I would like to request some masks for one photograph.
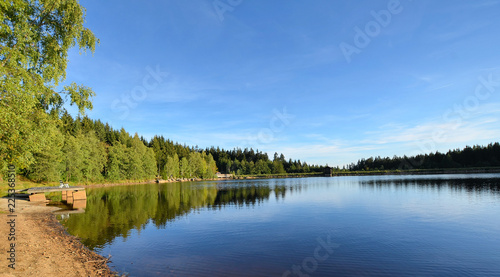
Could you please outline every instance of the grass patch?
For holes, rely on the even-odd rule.
[[[52,186],[57,185],[54,183],[36,183],[26,179],[23,177],[19,175],[17,175],[15,190],[19,190],[26,189],[33,187]],[[4,197],[8,195],[8,190],[11,189],[8,185],[7,181],[5,179],[0,185],[0,196]]]

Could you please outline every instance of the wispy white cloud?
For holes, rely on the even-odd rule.
[[[351,140],[334,138],[319,129],[315,132],[298,134],[304,139],[304,143],[299,143],[296,136],[292,137],[285,134],[276,135],[269,141],[262,142],[258,128],[238,128],[244,123],[240,121],[228,122],[222,128],[210,131],[210,127],[193,126],[187,127],[190,131],[175,134],[175,138],[190,145],[219,146],[227,148],[240,147],[251,147],[271,154],[275,152],[282,153],[288,158],[299,159],[313,163],[326,164],[339,166],[372,156],[412,155],[437,151],[446,151],[450,149],[480,143],[487,143],[497,140],[500,136],[498,126],[500,119],[500,104],[491,103],[462,119],[458,126],[456,121],[448,122],[440,117],[413,124],[393,122],[384,124],[371,130],[364,131],[358,139]]]
[[[497,140],[500,136],[500,131],[498,128],[498,124],[500,116],[500,104],[486,104],[482,108],[470,113],[463,117],[459,117],[458,114],[449,118],[445,116],[434,119],[414,125],[386,125],[378,130],[366,133],[367,138],[359,142],[364,144],[383,145],[392,146],[390,145],[400,144],[404,145],[408,152],[422,152],[426,150],[434,151],[443,149],[450,145],[458,145],[475,144],[479,142]],[[424,143],[435,145],[433,149],[416,147]]]
[[[274,145],[270,146],[290,156],[312,161],[328,163],[332,165],[341,165],[356,161],[360,158],[367,158],[371,156],[413,155],[464,147],[466,145],[472,145],[496,141],[500,136],[499,124],[500,120],[500,103],[491,103],[486,105],[458,121],[449,122],[441,117],[435,118],[412,125],[394,122],[382,125],[373,130],[367,131],[358,139],[350,140],[340,140],[332,139],[323,133],[312,133],[302,135],[311,143]]]

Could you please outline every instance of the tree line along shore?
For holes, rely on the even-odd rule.
[[[75,184],[121,183],[150,181],[155,179],[175,181],[218,179],[216,173],[232,174],[233,178],[267,178],[324,176],[330,167],[321,165],[310,165],[299,160],[285,159],[283,154],[274,153],[273,159],[269,158],[268,154],[251,148],[227,150],[216,147],[201,149],[180,144],[156,135],[150,141],[136,134],[132,136],[124,128],[114,129],[107,123],[103,123],[99,120],[93,120],[85,116],[74,118],[65,111],[61,116],[58,124],[47,126],[45,133],[50,139],[43,145],[33,152],[32,163],[17,171],[28,181],[39,183],[53,183],[61,180]],[[497,172],[500,167],[500,145],[497,141],[486,146],[475,146],[452,150],[445,153],[438,152],[408,157],[372,157],[341,167],[330,168],[333,176],[352,175],[405,174],[480,172]],[[5,173],[7,163],[3,161],[2,165]]]
[[[149,141],[136,134],[132,136],[123,127],[119,130],[114,129],[107,123],[85,117],[74,118],[65,111],[57,124],[46,126],[45,132],[49,139],[32,153],[32,162],[25,167],[18,170],[21,175],[35,182],[56,182],[60,180],[75,183],[87,183],[112,182],[123,180],[145,181],[156,178],[167,179],[209,179],[216,178],[216,172],[231,173],[235,175],[256,174],[276,174],[322,172],[324,166],[312,165],[299,161],[286,160],[283,154],[279,155],[275,152],[275,158],[271,161],[266,153],[251,149],[234,149],[230,151],[214,147],[203,149],[179,144],[160,136],[155,136]],[[3,168],[5,172],[7,163],[3,162]]]

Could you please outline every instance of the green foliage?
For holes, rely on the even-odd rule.
[[[80,134],[76,137],[81,146],[82,155],[82,165],[80,169],[82,171],[82,175],[88,183],[89,180],[93,182],[97,181],[101,181],[103,179],[102,172],[106,163],[107,159],[106,149],[104,144],[98,140],[96,136],[93,132],[90,132],[85,135]]]
[[[286,173],[282,162],[278,160],[274,160],[272,165],[272,173],[275,174],[281,174]]]
[[[268,165],[268,162],[267,162],[263,160],[258,160],[255,164],[254,174],[270,174],[271,172],[271,170]]]
[[[60,179],[62,166],[63,156],[62,148],[64,144],[64,137],[58,129],[54,125],[46,128],[45,134],[48,138],[44,142],[39,151],[35,152],[33,156],[34,158],[34,163],[30,165],[25,174],[31,179],[38,182],[44,181],[48,182],[53,181],[57,181]]]
[[[146,148],[146,152],[143,158],[143,163],[144,179],[150,179],[154,178],[157,173],[156,162],[154,152],[154,150],[145,146],[144,147]]]
[[[486,146],[476,146],[472,147],[468,146],[461,150],[460,149],[450,150],[446,153],[437,152],[409,157],[405,156],[401,157],[395,156],[392,158],[387,157],[385,158],[378,157],[359,160],[357,164],[352,164],[347,167],[350,171],[371,170],[399,170],[422,169],[436,169],[465,168],[494,167],[500,166],[500,145],[497,141]]]
[[[167,140],[161,136],[154,136],[148,144],[154,151],[159,173],[165,178],[172,176],[172,160],[170,158],[176,154],[180,158],[179,169],[179,177],[186,178],[214,178],[218,169],[224,174],[234,172],[238,175],[253,174],[270,174],[323,172],[323,166],[309,165],[300,161],[286,161],[283,154],[279,155],[275,153],[273,161],[270,161],[267,154],[254,149],[238,149],[228,150],[212,147],[205,150],[201,150],[196,147],[192,148]],[[183,163],[182,161],[183,157],[187,160]],[[165,165],[169,162],[169,166]]]
[[[107,155],[105,145],[97,139],[94,133],[90,132],[84,135],[80,133],[75,137],[71,135],[67,134],[65,139],[65,143],[63,149],[64,157],[63,174],[65,181],[75,181],[79,182],[84,180],[93,182],[103,180],[102,172],[107,160]]]
[[[34,163],[27,168],[24,172],[26,176],[37,182],[45,181],[52,182],[62,179],[66,181],[79,182],[99,182],[105,180],[115,181],[122,180],[152,180],[157,172],[156,162],[153,149],[149,148],[139,139],[137,135],[133,138],[127,137],[128,133],[122,131],[122,137],[129,145],[122,144],[118,141],[114,141],[112,146],[106,143],[106,130],[100,121],[95,122],[87,118],[73,120],[71,117],[63,114],[59,128],[52,126],[47,127],[45,134],[49,139],[41,146],[41,150],[34,153]],[[65,136],[61,132],[66,132]],[[102,131],[101,135],[98,130]]]
[[[203,176],[203,178],[214,178],[218,170],[217,167],[216,163],[211,154],[209,154],[205,156],[205,161],[207,166]]]
[[[85,20],[85,9],[75,0],[52,0],[38,1],[19,0],[15,1],[1,1],[0,6],[0,158],[4,163],[14,164],[20,168],[26,168],[34,163],[38,154],[39,167],[43,158],[39,155],[47,145],[50,138],[45,135],[46,128],[59,120],[58,116],[64,102],[65,96],[69,96],[71,100],[70,104],[76,104],[82,114],[86,108],[92,108],[90,99],[94,94],[90,88],[73,84],[58,92],[54,89],[65,79],[68,60],[68,50],[72,47],[77,45],[83,51],[89,50],[93,52],[98,41],[90,30],[82,26]]]
[[[201,153],[197,152],[192,152],[189,157],[188,162],[189,160],[189,164],[191,175],[190,177],[199,177],[203,176],[204,173],[206,168],[206,164],[205,164]]]
[[[128,150],[129,158],[129,162],[128,173],[127,178],[133,180],[138,180],[142,176],[144,176],[144,170],[142,161],[142,157],[145,155],[145,151],[144,146],[136,134],[131,142],[131,146]]]
[[[273,161],[269,160],[268,155],[258,150],[255,151],[251,148],[227,150],[211,147],[205,151],[212,155],[218,167],[222,173],[227,173],[236,172],[237,175],[264,174],[302,173],[315,172],[323,172],[323,166],[313,165],[308,165],[307,163],[295,160],[295,161],[290,160],[286,161],[283,154],[279,155],[275,152]]]
[[[108,147],[108,159],[106,176],[108,180],[115,181],[121,180],[125,180],[127,177],[128,164],[127,147],[122,144],[117,142],[115,145]]]
[[[68,134],[67,134],[65,139],[65,143],[63,147],[64,159],[64,171],[63,176],[66,181],[80,181],[82,177],[81,169],[83,164],[82,147],[77,138]]]
[[[175,153],[173,157],[171,156],[167,157],[167,160],[164,171],[165,173],[164,178],[167,179],[173,178],[177,178],[181,177],[180,174],[180,164],[178,155]]]
[[[154,178],[156,171],[156,163],[153,150],[148,148],[144,145],[136,134],[131,141],[130,146],[128,147],[120,142],[114,142],[114,145],[108,147],[108,156],[105,175],[108,180],[114,181],[130,179],[131,180],[146,180]]]
[[[180,176],[183,178],[188,178],[192,175],[192,171],[188,161],[186,157],[183,157],[180,162]]]

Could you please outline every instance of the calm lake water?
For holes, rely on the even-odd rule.
[[[104,256],[112,255],[111,264],[114,270],[134,276],[406,276],[500,276],[500,174],[468,175],[380,176],[222,181],[144,185],[91,189],[87,191],[88,198],[86,212],[61,220],[71,234],[78,236],[86,246]]]

